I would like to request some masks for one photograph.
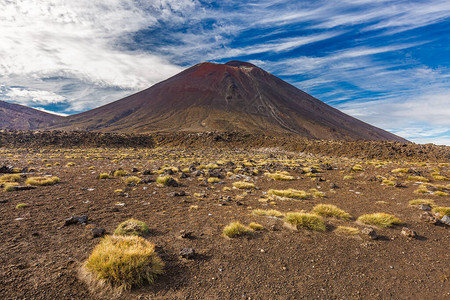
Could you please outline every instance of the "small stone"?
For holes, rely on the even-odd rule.
[[[8,199],[3,199],[5,200],[0,200],[0,204],[3,204],[8,202]]]
[[[64,226],[68,226],[74,224],[87,224],[88,218],[88,216],[84,215],[79,217],[77,216],[73,216],[65,220]]]
[[[420,220],[421,220],[428,223],[435,224],[439,224],[440,222],[440,220],[436,218],[433,214],[427,211],[427,212],[422,213],[420,216]]]
[[[150,170],[144,170],[143,173],[143,175],[151,175],[152,173],[152,171]]]
[[[188,178],[188,175],[186,173],[182,172],[181,171],[180,178],[185,179],[183,178]]]
[[[406,227],[403,227],[401,233],[401,235],[409,239],[413,239],[417,237],[417,236],[416,232]]]
[[[340,187],[334,183],[331,183],[330,186],[331,189],[337,189]]]
[[[194,232],[183,230],[181,230],[180,233],[180,237],[184,239],[187,239],[192,238],[192,233]]]
[[[374,240],[378,239],[377,238],[377,235],[375,231],[372,227],[365,227],[367,228],[363,228],[361,231],[362,234],[369,239]]]
[[[394,187],[401,188],[406,188],[407,186],[405,184],[401,183],[395,183]]]
[[[167,180],[166,185],[169,186],[174,187],[178,187],[179,185],[177,181],[171,177]]]
[[[140,171],[136,168],[132,168],[132,172],[135,173]]]
[[[92,234],[93,238],[96,238],[101,237],[105,234],[106,230],[103,228],[102,228],[97,227],[92,229]]]
[[[447,225],[450,225],[450,217],[446,215],[445,214],[443,218],[442,216],[441,222]]]
[[[185,247],[187,248],[183,248],[180,252],[180,256],[183,258],[189,259],[193,259],[195,255],[195,250],[192,248]]]
[[[424,211],[430,211],[431,209],[432,208],[428,205],[425,205],[421,204],[417,207],[420,209]]]
[[[181,192],[176,192],[172,193],[173,198],[174,197],[177,197],[186,196],[186,195],[185,191],[179,191]]]
[[[280,229],[275,225],[271,225],[270,228],[271,231],[279,231]]]

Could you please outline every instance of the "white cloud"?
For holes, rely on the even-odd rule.
[[[9,98],[18,102],[29,105],[34,103],[40,105],[46,105],[64,102],[66,101],[66,98],[60,95],[55,94],[55,93],[43,90],[33,90],[35,91],[19,88],[11,88],[5,93]]]

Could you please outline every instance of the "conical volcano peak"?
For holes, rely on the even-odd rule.
[[[224,64],[226,65],[236,67],[245,67],[256,68],[258,67],[250,63],[241,61],[233,60],[228,62]]]
[[[54,127],[54,129],[96,130],[128,133],[173,132],[237,131],[251,134],[280,135],[295,135],[313,139],[370,140],[389,140],[406,141],[401,138],[353,118],[333,108],[275,76],[250,63],[235,60],[222,64],[204,62],[187,69],[178,74],[143,91],[96,109],[69,117]]]

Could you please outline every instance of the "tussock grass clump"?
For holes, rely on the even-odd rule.
[[[21,177],[21,175],[17,174],[5,174],[0,177],[0,182],[15,182],[20,181]]]
[[[352,167],[352,171],[359,172],[359,171],[363,171],[363,167],[361,165],[357,164]]]
[[[217,183],[221,181],[219,178],[215,177],[209,177],[207,180],[208,183]]]
[[[17,186],[20,184],[16,182],[8,182],[4,184],[4,191],[7,192],[11,192],[16,190],[16,186]]]
[[[414,181],[423,182],[427,182],[430,180],[422,176],[409,176],[408,175],[407,180]]]
[[[116,177],[123,177],[128,175],[128,172],[122,169],[119,169],[115,171],[113,175]]]
[[[349,180],[354,179],[354,177],[350,175],[347,175],[342,178],[345,180]]]
[[[283,198],[300,199],[306,199],[310,197],[312,195],[302,190],[289,189],[287,190],[278,190],[270,189],[268,192],[269,196],[270,195],[278,196]]]
[[[326,231],[326,226],[322,218],[316,214],[300,212],[292,212],[290,213],[286,213],[284,220],[287,223],[297,228],[297,229],[302,228],[317,231]]]
[[[50,176],[52,177],[32,177],[28,178],[25,182],[26,184],[34,186],[44,186],[53,185],[61,181],[60,180],[59,178],[55,176]]]
[[[76,165],[75,164],[74,162],[70,162],[66,164],[67,167],[71,167]]]
[[[233,238],[238,237],[244,235],[250,235],[254,232],[253,231],[252,229],[242,224],[239,221],[233,222],[226,226],[223,230],[223,234],[229,238]]]
[[[448,196],[449,194],[445,192],[441,191],[437,191],[433,192],[433,195],[440,196]]]
[[[351,217],[351,215],[343,210],[334,205],[328,204],[318,204],[313,208],[312,212],[323,217],[332,217],[338,219],[349,220]]]
[[[448,180],[448,178],[439,174],[434,174],[436,175],[432,175],[432,176],[434,180],[443,181]]]
[[[264,226],[260,224],[255,222],[251,222],[248,226],[250,228],[255,231],[259,231],[264,229]]]
[[[345,226],[339,226],[333,231],[337,234],[350,236],[359,234],[360,232],[360,230],[358,228]]]
[[[277,172],[273,173],[265,172],[264,175],[275,180],[280,180],[287,181],[294,180],[294,177],[289,174],[288,172]]]
[[[177,181],[174,178],[168,175],[166,176],[161,176],[157,177],[156,182],[163,185],[168,185],[170,181]]]
[[[87,261],[85,265],[86,269],[94,274],[98,280],[102,280],[124,289],[129,289],[135,286],[142,286],[147,283],[152,284],[157,276],[163,273],[164,264],[155,251],[155,245],[141,237],[133,236],[119,237],[121,236],[105,236],[94,249]]]
[[[450,218],[450,207],[434,207],[432,211],[436,213],[440,213],[440,214],[449,216]]]
[[[431,207],[435,205],[435,204],[434,200],[430,199],[416,199],[409,201],[409,205],[413,206],[420,205],[426,205],[431,206]]]
[[[394,169],[390,172],[395,173],[410,173],[410,170],[407,168],[396,168],[398,169]]]
[[[378,226],[381,227],[390,227],[394,225],[400,225],[404,223],[401,220],[394,216],[386,213],[375,213],[371,214],[365,214],[359,217],[358,217],[357,221],[358,221],[365,224]]]
[[[16,209],[19,209],[28,207],[28,204],[26,203],[21,203],[16,205]]]
[[[110,177],[108,173],[103,173],[99,174],[99,179],[109,179]]]
[[[385,179],[383,179],[382,182],[383,185],[390,186],[395,186],[395,182],[391,180]]]
[[[284,215],[285,214],[281,212],[273,209],[266,210],[260,209],[256,209],[252,211],[252,214],[260,216],[268,216],[279,217],[283,217]]]
[[[114,230],[114,235],[125,236],[145,236],[149,234],[149,229],[146,223],[143,222],[135,219],[129,219],[119,224],[115,231]]]
[[[239,182],[235,182],[231,185],[234,185],[232,186],[238,189],[250,189],[255,188],[255,185],[253,183],[241,181],[237,181]]]
[[[135,176],[131,176],[124,179],[125,184],[127,184],[127,185],[132,183],[136,184],[138,184],[142,181],[141,180],[139,177]]]

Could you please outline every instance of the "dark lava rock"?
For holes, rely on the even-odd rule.
[[[417,236],[416,232],[406,227],[403,227],[401,233],[401,235],[409,239],[413,239],[417,237]]]
[[[425,205],[421,204],[417,207],[420,209],[424,211],[431,211],[431,207],[429,205]]]
[[[407,186],[403,183],[395,183],[395,185],[394,186],[398,188],[407,188]]]
[[[181,230],[180,233],[180,237],[184,239],[188,239],[192,238],[192,236],[193,232],[184,230]]]
[[[185,179],[183,178],[188,178],[188,175],[183,172],[181,172],[180,177],[180,178]]]
[[[324,163],[326,164],[321,164],[320,167],[321,169],[326,170],[333,170],[333,166],[328,163]]]
[[[8,199],[3,199],[5,200],[0,200],[0,204],[7,203],[8,201]]]
[[[132,172],[135,173],[140,171],[136,168],[132,168]]]
[[[195,250],[192,248],[185,247],[187,248],[183,248],[180,252],[180,256],[183,258],[189,259],[193,259],[195,256]]]
[[[186,192],[184,191],[179,191],[181,192],[176,192],[172,193],[173,198],[174,197],[177,197],[186,196]]]
[[[361,232],[365,237],[372,240],[376,240],[378,238],[376,233],[374,229],[370,227],[367,227],[363,229],[362,228]]]
[[[99,228],[97,227],[92,229],[92,234],[93,238],[95,238],[102,237],[106,232],[107,231],[103,228]]]
[[[14,167],[12,166],[7,166],[3,165],[5,166],[0,167],[0,173],[5,173],[9,174],[14,173]]]
[[[337,189],[340,187],[334,183],[330,183],[330,188],[333,189]]]
[[[64,226],[68,226],[74,224],[87,224],[88,218],[88,216],[84,215],[79,217],[77,216],[73,216],[65,220]]]
[[[165,169],[164,172],[165,175],[173,175],[174,173],[174,171],[173,170],[169,168],[170,169]]]
[[[143,173],[143,175],[151,175],[152,173],[152,171],[150,170],[144,170]]]
[[[175,179],[171,178],[169,178],[166,183],[167,186],[176,187],[180,186],[179,185],[179,184]]]

